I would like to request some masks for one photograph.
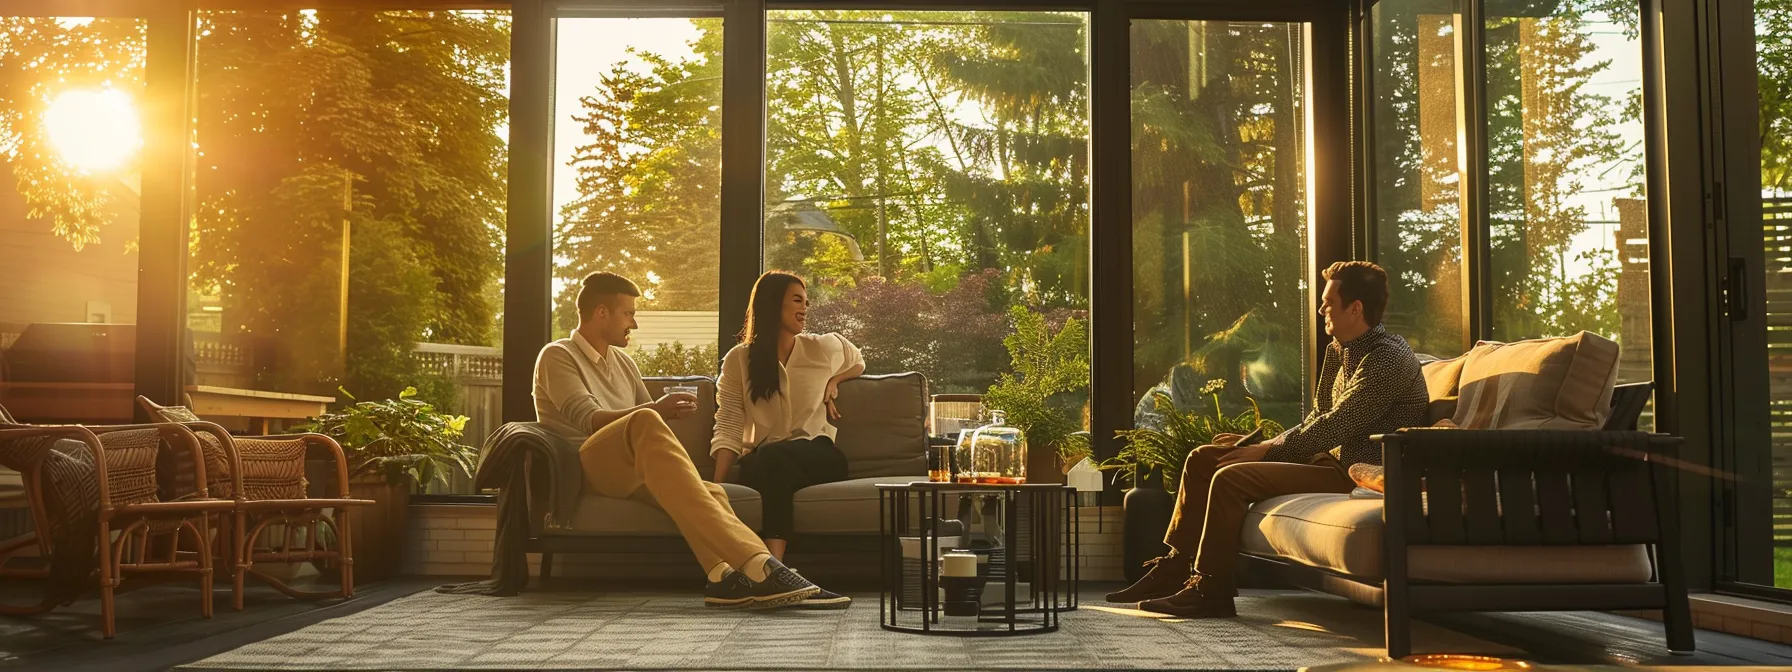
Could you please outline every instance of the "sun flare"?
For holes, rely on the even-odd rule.
[[[139,150],[143,142],[136,108],[130,96],[114,88],[68,90],[58,95],[47,108],[44,119],[49,139],[65,163],[86,173],[106,172],[122,166]]]

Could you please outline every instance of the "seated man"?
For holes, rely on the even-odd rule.
[[[571,337],[552,342],[543,349],[536,364],[533,395],[539,423],[581,444],[579,455],[585,487],[604,496],[635,499],[656,504],[670,516],[708,574],[705,604],[720,607],[766,608],[801,604],[823,591],[772,557],[758,535],[737,518],[721,485],[702,481],[687,453],[665,421],[696,409],[696,397],[678,392],[652,400],[633,360],[623,349],[634,329],[638,288],[632,281],[610,273],[594,273],[584,279],[577,301],[581,322]]]
[[[1327,281],[1321,310],[1326,332],[1334,338],[1325,355],[1311,413],[1301,423],[1269,441],[1237,447],[1238,436],[1215,437],[1218,444],[1192,450],[1183,466],[1177,503],[1165,540],[1171,554],[1147,562],[1152,569],[1134,585],[1106,596],[1112,602],[1139,602],[1143,610],[1189,618],[1234,617],[1234,576],[1246,513],[1253,503],[1277,496],[1300,493],[1349,493],[1355,486],[1346,469],[1356,463],[1381,464],[1381,450],[1368,437],[1425,424],[1428,395],[1418,360],[1403,338],[1386,332],[1380,324],[1388,301],[1387,273],[1372,263],[1357,261],[1335,263],[1322,274]]]

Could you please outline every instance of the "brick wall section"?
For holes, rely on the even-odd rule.
[[[492,505],[442,505],[411,505],[405,572],[414,575],[456,577],[476,577],[489,575],[496,529],[496,507]],[[1081,535],[1081,579],[1089,581],[1121,581],[1123,513],[1120,507],[1085,507],[1080,510],[1079,531]],[[556,576],[581,576],[594,574],[602,565],[593,561],[595,556],[564,555],[556,557]],[[671,567],[680,568],[690,559],[668,557]],[[531,554],[530,559],[532,571],[538,571],[539,556]]]

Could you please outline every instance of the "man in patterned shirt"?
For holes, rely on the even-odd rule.
[[[1326,330],[1334,339],[1326,351],[1311,413],[1300,424],[1267,441],[1241,446],[1237,435],[1215,436],[1216,444],[1192,450],[1183,467],[1177,505],[1165,539],[1172,553],[1148,562],[1152,569],[1134,585],[1106,596],[1110,602],[1139,602],[1143,610],[1190,618],[1235,617],[1233,579],[1246,512],[1253,503],[1277,496],[1300,493],[1348,493],[1355,487],[1346,470],[1355,463],[1381,464],[1380,446],[1369,441],[1369,436],[1425,424],[1428,394],[1418,361],[1403,337],[1387,333],[1380,324],[1388,301],[1387,272],[1370,262],[1335,263],[1323,273],[1326,284],[1321,312]]]

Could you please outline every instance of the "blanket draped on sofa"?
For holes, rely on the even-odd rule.
[[[583,484],[583,477],[578,457],[579,446],[535,423],[507,423],[488,439],[475,475],[476,490],[498,488],[498,519],[491,577],[486,580],[440,586],[435,590],[440,593],[509,596],[517,595],[527,586],[529,575],[525,545],[531,533],[531,507],[545,507],[544,525],[553,528],[570,527]]]

